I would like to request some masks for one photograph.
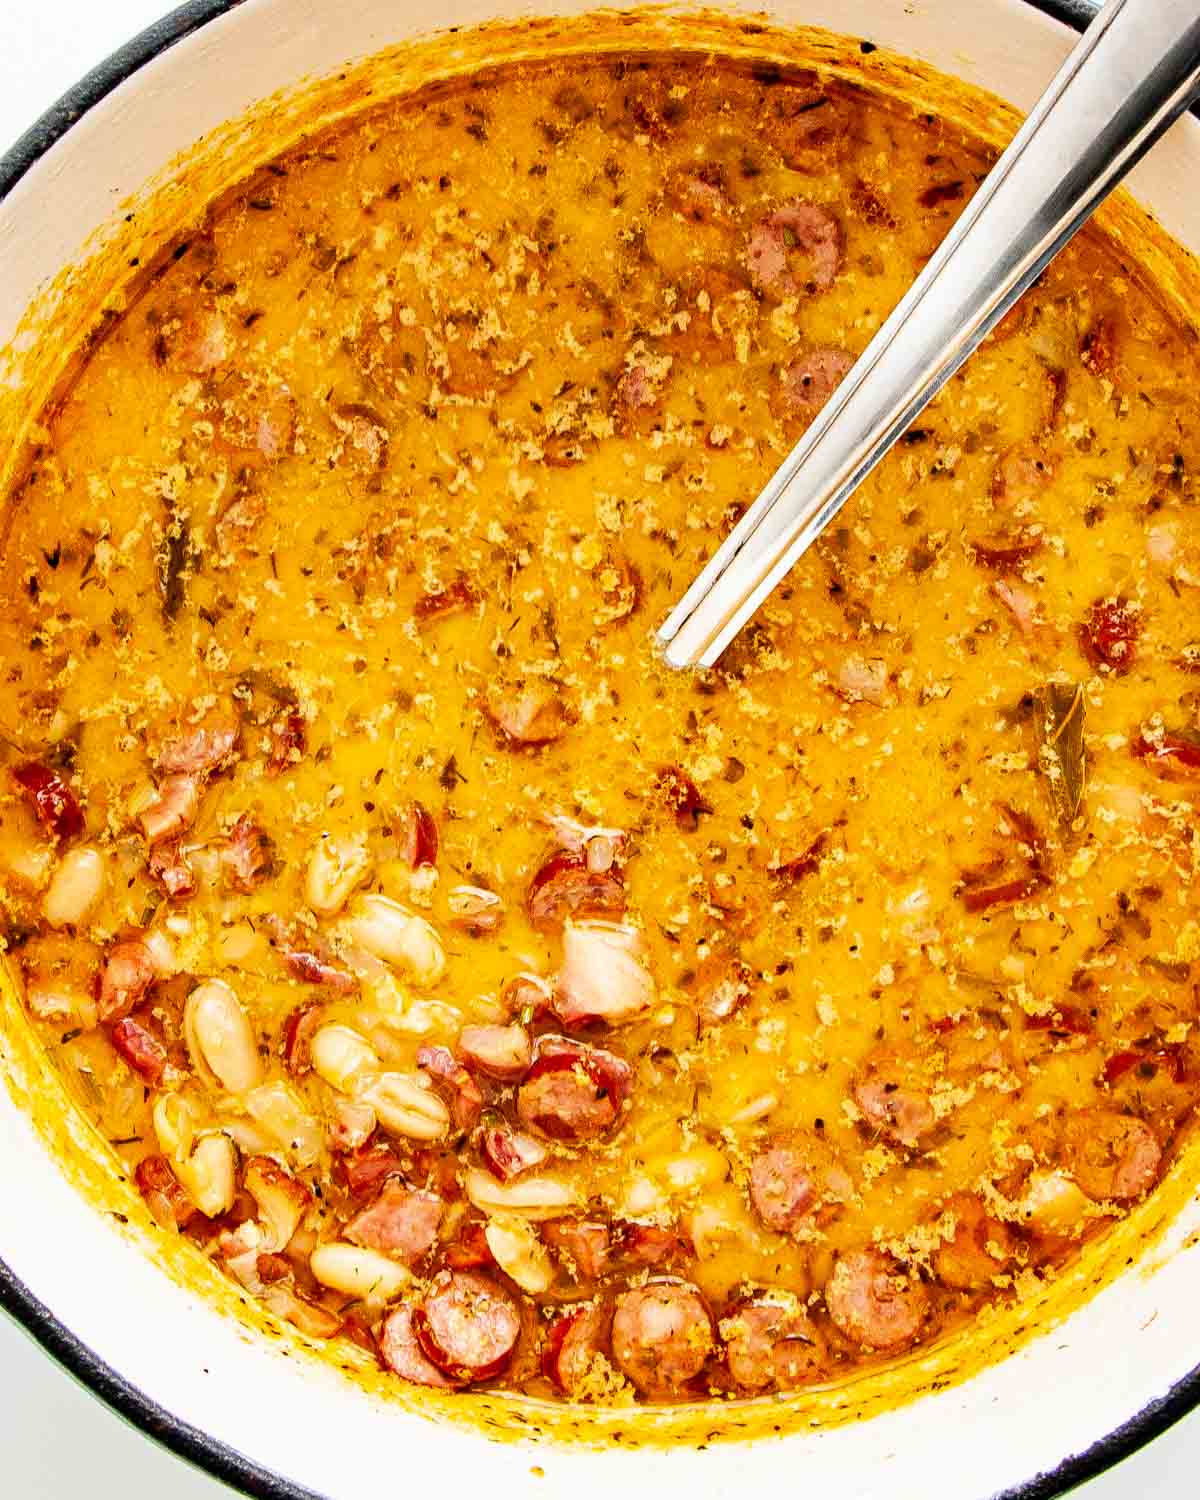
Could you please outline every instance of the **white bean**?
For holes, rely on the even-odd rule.
[[[313,1067],[319,1076],[333,1088],[343,1093],[355,1093],[367,1074],[377,1073],[381,1065],[378,1054],[360,1034],[349,1027],[341,1024],[328,1024],[320,1028],[312,1038],[311,1053]]]
[[[209,980],[197,987],[188,998],[184,1012],[184,1035],[193,1064],[201,1078],[211,1085],[215,1083],[235,1095],[245,1094],[259,1083],[262,1073],[261,1061],[251,1023],[235,992],[222,980]]]
[[[248,1112],[270,1137],[274,1146],[282,1149],[298,1166],[305,1167],[313,1164],[319,1157],[323,1142],[323,1132],[320,1122],[308,1112],[293,1089],[282,1081],[263,1084],[249,1092],[243,1101]]]
[[[414,983],[424,986],[435,984],[446,968],[444,952],[436,931],[426,919],[408,911],[398,903],[383,895],[371,894],[360,898],[344,929],[348,937],[372,955],[404,970]]]
[[[414,1139],[429,1141],[441,1139],[446,1135],[450,1120],[449,1109],[424,1074],[386,1072],[359,1087],[356,1096],[373,1108],[382,1126],[390,1132]]]
[[[1020,1222],[1040,1232],[1075,1236],[1081,1232],[1087,1220],[1092,1201],[1072,1179],[1062,1172],[1037,1170],[1030,1175],[1018,1205]]]
[[[354,889],[366,876],[371,866],[370,855],[362,838],[324,836],[316,846],[310,858],[306,873],[305,894],[309,906],[318,914],[328,916],[340,911]]]
[[[483,1233],[487,1244],[500,1268],[525,1291],[532,1295],[540,1295],[548,1290],[554,1279],[554,1267],[548,1251],[536,1232],[525,1219],[510,1215],[490,1218]]]
[[[319,1283],[345,1295],[376,1303],[388,1302],[398,1296],[411,1281],[411,1273],[403,1266],[378,1252],[343,1242],[332,1242],[316,1247],[310,1258],[310,1270]]]
[[[534,1221],[560,1216],[580,1202],[577,1191],[562,1179],[550,1176],[523,1177],[506,1184],[501,1183],[486,1170],[472,1167],[466,1171],[464,1181],[467,1196],[472,1204],[488,1214],[515,1214]]]
[[[198,1106],[186,1096],[172,1092],[162,1092],[157,1097],[153,1106],[152,1121],[160,1150],[165,1156],[183,1158],[189,1154],[202,1117]]]
[[[187,1157],[173,1160],[171,1166],[176,1176],[196,1207],[210,1219],[226,1213],[233,1205],[236,1194],[236,1149],[231,1139],[221,1131],[201,1136]]]
[[[105,867],[103,858],[99,851],[89,846],[80,846],[68,850],[61,859],[43,899],[43,913],[50,926],[57,928],[79,925],[94,907],[102,895],[105,881]]]

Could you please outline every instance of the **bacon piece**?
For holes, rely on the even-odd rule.
[[[613,1356],[617,1365],[637,1389],[647,1396],[665,1398],[677,1394],[700,1374],[713,1348],[712,1318],[699,1290],[688,1282],[663,1278],[625,1292],[616,1299],[611,1335]]]
[[[495,931],[503,922],[505,911],[503,901],[496,893],[484,887],[460,885],[450,889],[447,898],[452,926],[473,936],[480,936]]]
[[[779,1233],[792,1234],[827,1223],[838,1214],[853,1194],[851,1179],[834,1151],[818,1136],[795,1132],[767,1142],[752,1162],[750,1173],[750,1197],[756,1212],[766,1227]]]
[[[523,1124],[556,1141],[575,1142],[594,1138],[608,1132],[616,1122],[629,1088],[632,1074],[628,1064],[613,1053],[559,1036],[547,1035],[538,1039],[531,1069],[517,1092],[517,1114]]]
[[[44,827],[55,839],[64,840],[80,835],[84,828],[84,816],[79,802],[71,788],[57,772],[39,762],[27,762],[12,769],[11,775],[14,781],[24,794]]]
[[[857,655],[844,659],[839,668],[837,678],[837,691],[848,702],[867,702],[878,707],[884,703],[888,676],[887,663],[881,658],[866,659]]]
[[[542,1239],[566,1261],[568,1269],[576,1281],[591,1281],[600,1277],[608,1267],[611,1243],[609,1226],[599,1220],[557,1219],[542,1224]]]
[[[803,853],[795,858],[772,866],[770,873],[779,881],[798,882],[818,870],[827,851],[829,842],[829,833],[821,832]]]
[[[541,1362],[542,1373],[564,1394],[570,1396],[581,1388],[594,1366],[597,1356],[602,1356],[609,1317],[609,1308],[601,1301],[572,1308],[556,1318],[547,1331]]]
[[[667,201],[686,218],[698,224],[725,220],[730,217],[733,205],[728,193],[723,168],[717,162],[705,162],[693,169],[676,171],[668,180],[665,191]]]
[[[704,961],[696,975],[696,1005],[700,1026],[706,1027],[718,1024],[728,1019],[746,1003],[752,993],[756,977],[753,970],[738,957],[717,951]]]
[[[458,1039],[458,1047],[464,1062],[486,1076],[502,1082],[516,1082],[527,1072],[532,1058],[532,1046],[528,1031],[520,1025],[476,1025],[463,1028]]]
[[[402,1165],[396,1154],[384,1141],[374,1137],[354,1152],[341,1155],[335,1160],[349,1195],[358,1198],[377,1190],[389,1177],[402,1174]]]
[[[155,762],[158,769],[169,775],[177,774],[200,775],[215,770],[232,758],[237,747],[240,731],[239,721],[222,715],[213,715],[200,725],[162,743]]]
[[[1042,533],[1021,529],[1009,536],[997,536],[967,543],[976,562],[997,572],[1004,573],[1016,570],[1043,549],[1044,541]]]
[[[417,600],[413,610],[414,618],[422,623],[443,618],[449,615],[473,609],[481,602],[481,595],[473,584],[464,577],[459,577],[444,587],[423,593]]]
[[[505,1125],[486,1128],[481,1134],[479,1141],[480,1151],[486,1166],[497,1179],[507,1182],[543,1163],[549,1156],[548,1148],[534,1137]]]
[[[457,1239],[445,1249],[443,1258],[447,1266],[456,1269],[476,1269],[484,1267],[495,1267],[496,1262],[486,1238],[486,1221],[481,1219],[468,1219],[461,1226]]]
[[[713,808],[700,792],[692,778],[676,766],[664,766],[657,771],[652,782],[652,794],[673,814],[680,829],[686,832],[693,831],[697,828],[700,816],[713,813]]]
[[[750,231],[746,249],[746,258],[753,279],[760,290],[780,298],[812,294],[827,290],[832,286],[840,268],[843,253],[841,229],[829,210],[796,198],[760,220]],[[792,268],[791,255],[799,253],[807,269],[801,277]]]
[[[1153,1185],[1157,1178],[1162,1158],[1162,1149],[1154,1133],[1146,1123],[1135,1116],[1103,1108],[1077,1110],[1066,1124],[1063,1137],[1070,1171],[1081,1189],[1093,1199],[1126,1202],[1139,1197]]]
[[[1091,326],[1084,335],[1080,343],[1080,363],[1093,374],[1099,377],[1107,377],[1111,375],[1116,362],[1119,339],[1119,328],[1115,317],[1101,315]]]
[[[199,1212],[188,1197],[172,1172],[165,1156],[156,1154],[143,1158],[136,1168],[134,1176],[135,1183],[156,1221],[164,1228],[183,1229]]]
[[[413,1308],[407,1304],[402,1304],[390,1313],[381,1326],[379,1332],[379,1353],[384,1366],[404,1379],[419,1385],[451,1390],[454,1383],[424,1356],[413,1327]]]
[[[918,200],[921,206],[928,208],[934,208],[962,198],[965,184],[963,180],[959,179],[931,185],[920,194]]]
[[[1078,638],[1081,649],[1092,665],[1106,667],[1118,675],[1126,673],[1134,665],[1137,640],[1140,633],[1140,616],[1136,608],[1122,597],[1094,601],[1087,617],[1078,627]]]
[[[271,746],[267,764],[268,775],[278,775],[301,760],[307,751],[307,722],[298,708],[289,706],[273,719],[270,726]]]
[[[644,963],[645,945],[641,932],[628,924],[568,921],[563,928],[563,960],[554,999],[554,1010],[564,1025],[571,1026],[586,1022],[599,1021],[609,1025],[621,1024],[643,1015],[655,1001],[655,984]]]
[[[289,947],[280,951],[284,965],[291,976],[303,982],[326,987],[346,994],[358,990],[358,981],[355,975],[322,955],[308,950]]]
[[[567,726],[565,710],[560,694],[553,684],[541,678],[530,678],[515,684],[494,683],[485,696],[484,708],[502,742],[510,748],[538,747],[553,742],[562,736]]]
[[[735,1383],[744,1390],[792,1389],[823,1377],[827,1355],[827,1343],[795,1295],[773,1291],[740,1303],[720,1322],[719,1329],[725,1345],[728,1368]]]
[[[1163,733],[1152,738],[1143,731],[1131,742],[1131,752],[1135,757],[1145,760],[1157,774],[1172,778],[1189,779],[1200,775],[1200,740],[1177,734]]]
[[[325,1020],[325,1006],[319,1003],[309,1003],[300,1006],[291,1011],[285,1020],[281,1031],[280,1050],[287,1071],[294,1076],[303,1076],[311,1070],[311,1041]]]
[[[837,348],[826,346],[814,349],[783,369],[780,376],[779,398],[785,414],[810,422],[827,403],[854,363],[853,355]]]
[[[147,874],[164,892],[170,900],[179,901],[191,897],[196,891],[195,875],[190,862],[184,854],[179,839],[156,843],[150,848],[147,858]]]
[[[167,1050],[159,1038],[147,1028],[131,1017],[124,1017],[111,1024],[109,1036],[115,1050],[140,1077],[152,1086],[157,1086],[161,1080],[168,1061]]]
[[[175,774],[167,777],[159,784],[154,801],[140,812],[138,820],[149,846],[175,837],[187,829],[195,819],[199,808],[199,783],[195,777],[185,774]]]
[[[242,814],[231,830],[227,842],[220,850],[220,864],[226,880],[232,888],[243,893],[250,893],[263,883],[270,874],[273,861],[273,843],[265,831],[246,814]]]
[[[398,832],[400,858],[413,870],[436,865],[439,846],[439,838],[437,825],[432,816],[420,802],[412,801],[402,815]]]
[[[423,1044],[416,1051],[416,1065],[432,1075],[440,1083],[440,1091],[449,1107],[456,1131],[471,1131],[479,1121],[483,1103],[483,1097],[479,1085],[466,1068],[446,1046]]]
[[[436,1194],[423,1190],[410,1188],[399,1179],[386,1180],[375,1200],[345,1225],[344,1236],[351,1242],[382,1253],[410,1267],[425,1256],[436,1242],[438,1230],[444,1216],[444,1203]]]
[[[1024,442],[1013,446],[1000,457],[993,472],[991,489],[994,506],[1004,509],[1032,502],[1053,479],[1056,471],[1056,461],[1039,443]]]
[[[520,1312],[513,1298],[496,1281],[473,1270],[441,1271],[434,1279],[422,1303],[414,1310],[413,1325],[423,1354],[452,1379],[465,1384],[493,1378],[503,1372],[511,1361],[521,1329]]]
[[[134,938],[118,942],[107,954],[100,973],[98,1015],[102,1022],[116,1021],[128,1015],[145,997],[154,983],[162,976],[160,965],[150,947],[143,940]]]
[[[550,857],[533,876],[527,896],[527,909],[533,925],[544,928],[560,926],[569,915],[622,915],[625,907],[624,881],[619,866],[614,865],[602,872],[589,869],[586,854],[560,850]]]
[[[998,580],[991,585],[992,591],[1010,612],[1021,634],[1027,638],[1032,637],[1038,624],[1037,613],[1037,600],[1029,590],[1020,585],[1011,583],[1005,580]]]
[[[826,1305],[833,1322],[844,1335],[862,1347],[881,1352],[895,1352],[912,1344],[919,1335],[927,1313],[928,1297],[924,1286],[913,1274],[903,1272],[892,1258],[875,1248],[840,1254],[825,1290]]]

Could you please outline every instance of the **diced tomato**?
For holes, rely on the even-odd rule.
[[[13,779],[25,794],[38,817],[49,832],[58,839],[68,839],[79,835],[84,830],[84,817],[80,804],[71,788],[57,772],[40,763],[28,762],[11,770]]]

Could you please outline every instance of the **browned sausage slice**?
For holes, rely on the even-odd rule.
[[[685,1281],[667,1279],[651,1281],[618,1296],[612,1329],[612,1350],[617,1365],[639,1391],[651,1397],[667,1398],[678,1393],[700,1374],[713,1348],[712,1318],[698,1289]]]
[[[837,220],[823,207],[797,199],[785,204],[753,225],[746,244],[746,259],[752,278],[761,291],[781,299],[828,290],[833,285],[842,261],[842,236]]]
[[[927,1311],[927,1293],[921,1282],[901,1269],[890,1257],[875,1248],[840,1255],[825,1290],[826,1305],[835,1324],[842,1333],[862,1347],[883,1352],[898,1351],[913,1343],[919,1334]]]
[[[805,1226],[827,1221],[853,1194],[852,1182],[833,1150],[818,1138],[797,1133],[771,1142],[755,1157],[750,1170],[750,1192],[753,1205],[765,1227],[790,1235]]]
[[[422,1352],[413,1328],[413,1309],[407,1305],[400,1305],[386,1318],[379,1330],[379,1346],[381,1358],[386,1366],[402,1378],[418,1384],[440,1388],[452,1388],[453,1384]]]
[[[355,1216],[346,1226],[344,1236],[354,1243],[380,1252],[410,1266],[426,1254],[434,1244],[444,1211],[442,1200],[434,1193],[408,1187],[402,1182],[394,1179],[386,1182],[375,1200]]]
[[[542,1371],[564,1394],[572,1395],[580,1388],[593,1368],[597,1355],[602,1355],[610,1312],[602,1302],[595,1302],[574,1307],[555,1320],[548,1330],[542,1356]]]
[[[939,1248],[933,1258],[934,1271],[941,1282],[957,1290],[972,1290],[989,1286],[1006,1269],[1014,1249],[1013,1237],[1006,1225],[990,1216],[979,1199],[969,1194],[955,1194],[945,1205],[943,1211],[955,1215],[954,1236]]]
[[[725,1341],[728,1367],[733,1380],[743,1389],[757,1391],[772,1387],[787,1389],[812,1382],[823,1375],[826,1355],[826,1341],[808,1316],[799,1298],[787,1292],[770,1292],[743,1303],[720,1322],[720,1333]]]
[[[786,414],[811,421],[828,401],[854,362],[852,356],[843,350],[830,347],[821,347],[811,351],[783,370],[780,377],[780,399]]]
[[[1158,1174],[1162,1153],[1157,1139],[1149,1126],[1137,1117],[1110,1110],[1098,1108],[1078,1111],[1067,1123],[1064,1134],[1069,1169],[1084,1192],[1096,1200],[1127,1201],[1136,1198],[1152,1186]]]
[[[517,1094],[517,1111],[522,1124],[559,1141],[581,1141],[602,1135],[613,1127],[629,1089],[631,1074],[629,1066],[612,1052],[552,1035],[539,1038],[531,1068]]]
[[[422,1303],[414,1310],[413,1325],[423,1354],[455,1381],[470,1383],[488,1379],[500,1374],[510,1363],[521,1329],[520,1313],[514,1300],[496,1281],[473,1270],[439,1272]]]
[[[853,1085],[853,1097],[868,1126],[879,1130],[891,1140],[910,1149],[917,1147],[936,1125],[937,1121],[919,1058],[883,1046],[868,1056]]]

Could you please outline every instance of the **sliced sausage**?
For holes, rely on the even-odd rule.
[[[693,169],[677,171],[668,180],[665,191],[669,204],[686,218],[698,224],[726,220],[732,215],[733,205],[728,193],[723,170],[719,163],[705,162]]]
[[[443,1201],[434,1193],[410,1188],[400,1181],[393,1179],[386,1181],[373,1202],[357,1214],[345,1227],[344,1236],[353,1243],[385,1254],[410,1267],[421,1259],[434,1245],[444,1213]]]
[[[152,846],[161,841],[174,838],[192,825],[198,812],[200,787],[198,780],[190,774],[175,774],[165,777],[157,788],[155,799],[140,811],[138,819],[147,844]]]
[[[826,291],[833,285],[842,261],[842,236],[837,220],[826,209],[797,198],[763,218],[751,230],[747,241],[746,258],[753,280],[760,290],[779,299]]]
[[[627,1063],[609,1051],[551,1035],[538,1039],[532,1066],[517,1094],[517,1113],[523,1124],[556,1141],[577,1142],[603,1135],[614,1126],[629,1088],[632,1073]]]
[[[456,1131],[470,1131],[478,1124],[483,1104],[483,1097],[479,1084],[449,1049],[443,1046],[425,1044],[418,1048],[416,1054],[417,1065],[438,1080],[439,1090],[449,1107]]]
[[[401,1377],[417,1384],[446,1389],[452,1388],[454,1383],[424,1356],[413,1327],[413,1308],[403,1303],[385,1319],[379,1330],[379,1352],[385,1366]]]
[[[520,1312],[514,1299],[496,1281],[474,1270],[441,1271],[434,1279],[422,1303],[415,1309],[413,1323],[422,1352],[440,1369],[457,1382],[470,1383],[488,1379],[504,1372],[512,1358],[521,1329]]]
[[[780,377],[780,402],[785,414],[810,422],[829,400],[855,361],[846,351],[831,347],[822,347],[813,350],[782,370]]]
[[[655,984],[644,963],[645,944],[639,929],[623,923],[567,921],[563,933],[563,960],[554,999],[554,1009],[564,1025],[572,1026],[585,1022],[601,1021],[611,1026],[641,1017],[655,1000]]]
[[[898,1049],[880,1047],[867,1057],[853,1084],[853,1098],[868,1127],[881,1131],[889,1140],[909,1148],[916,1148],[935,1128],[937,1121],[925,1075],[918,1059]]]
[[[191,863],[183,852],[180,841],[176,839],[155,844],[150,848],[147,858],[147,874],[171,901],[180,901],[190,898],[196,891],[196,879]]]
[[[696,973],[696,1005],[700,1026],[707,1027],[718,1024],[728,1019],[746,1003],[753,992],[756,977],[753,970],[738,957],[717,951],[704,961]]]
[[[835,1324],[846,1337],[865,1348],[885,1352],[897,1351],[913,1343],[919,1335],[927,1313],[928,1299],[925,1287],[915,1276],[903,1271],[892,1258],[877,1249],[865,1249],[840,1255],[825,1290],[826,1305]]]
[[[1083,1191],[1096,1200],[1128,1201],[1137,1198],[1154,1184],[1161,1164],[1162,1152],[1155,1134],[1145,1122],[1135,1116],[1101,1108],[1080,1110],[1068,1120],[1064,1130],[1064,1143],[1069,1169]]]
[[[736,1384],[745,1390],[758,1391],[770,1388],[789,1389],[820,1379],[824,1372],[827,1350],[825,1338],[809,1318],[800,1299],[789,1292],[771,1292],[745,1301],[720,1322],[719,1329],[725,1344],[729,1372]]]
[[[686,1281],[662,1278],[622,1293],[617,1299],[611,1333],[613,1357],[619,1368],[642,1394],[657,1398],[670,1398],[699,1376],[714,1347],[711,1315],[698,1289]]]
[[[750,1172],[750,1200],[765,1227],[780,1233],[794,1234],[805,1228],[828,1222],[853,1195],[851,1180],[832,1148],[818,1137],[797,1132],[768,1143],[754,1158]]]
[[[608,1266],[610,1247],[610,1230],[601,1220],[559,1219],[549,1221],[542,1226],[543,1240],[558,1252],[572,1278],[577,1281],[591,1281],[601,1276]]]
[[[997,462],[992,478],[992,499],[996,508],[1005,509],[1030,502],[1037,498],[1054,477],[1057,463],[1041,445],[1031,442],[1022,442],[1007,450]]]
[[[1078,630],[1078,641],[1087,659],[1095,666],[1104,666],[1118,676],[1128,672],[1134,664],[1140,628],[1140,614],[1136,607],[1123,597],[1096,600]]]
[[[602,1302],[593,1302],[569,1309],[553,1322],[547,1332],[542,1354],[542,1372],[564,1394],[573,1395],[583,1386],[595,1366],[597,1356],[603,1356],[610,1311]]]
[[[161,1040],[132,1017],[125,1017],[113,1023],[109,1033],[113,1047],[135,1073],[152,1086],[157,1086],[161,1080],[168,1061],[167,1051]]]

